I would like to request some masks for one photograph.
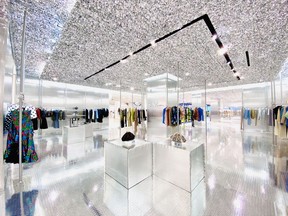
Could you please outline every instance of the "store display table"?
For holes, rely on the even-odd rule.
[[[128,189],[132,187],[148,177],[152,175],[152,143],[148,142],[142,140],[136,139],[134,144],[136,145],[133,148],[129,149],[122,147],[126,142],[122,142],[121,140],[117,140],[109,141],[104,144],[105,152],[105,172],[110,176]]]
[[[204,144],[189,143],[189,141],[182,145],[182,148],[178,148],[173,145],[167,139],[166,141],[154,143],[153,146],[153,173],[157,176],[191,193],[193,190],[199,183],[204,177]]]
[[[65,126],[63,130],[63,144],[72,144],[76,143],[85,142],[85,126],[81,125],[77,127],[73,127]]]

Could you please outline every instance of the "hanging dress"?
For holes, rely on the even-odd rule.
[[[36,154],[33,138],[33,124],[30,117],[30,111],[28,111],[24,110],[22,116],[22,161],[23,163],[27,163],[36,162],[38,159],[37,152]],[[8,163],[19,163],[19,110],[15,110],[10,112],[12,121],[9,127],[7,141],[7,147],[4,154],[4,160]]]

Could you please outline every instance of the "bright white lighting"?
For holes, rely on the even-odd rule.
[[[210,82],[209,81],[208,86],[212,86],[212,83]]]
[[[120,63],[125,63],[129,61],[126,59],[122,60],[120,60]]]
[[[261,193],[265,194],[265,189],[263,185],[261,185]]]
[[[238,198],[234,199],[233,204],[235,209],[237,210],[241,210],[243,205],[243,198],[241,196],[237,196],[237,197]]]
[[[120,85],[116,85],[117,89],[118,88],[122,87]]]
[[[244,79],[244,76],[241,76],[240,79]]]
[[[234,73],[235,78],[236,77],[240,75],[237,71],[236,73]]]
[[[56,77],[51,78],[55,81],[57,81],[59,79]]]
[[[210,190],[213,190],[215,188],[216,180],[215,175],[211,175],[208,180],[208,185]]]
[[[52,203],[53,202],[59,197],[59,192],[55,191],[52,191],[49,195],[49,199]]]
[[[214,34],[212,37],[213,40],[216,40],[218,38],[217,34]]]
[[[98,185],[96,185],[93,187],[93,191],[96,192],[97,192],[99,188],[98,189]]]
[[[130,51],[129,56],[132,56],[133,54],[133,52],[131,52]]]
[[[187,73],[184,74],[187,76],[189,76],[191,74],[187,72]]]
[[[151,40],[151,46],[156,46],[156,43],[154,39],[152,42]]]
[[[231,61],[228,61],[227,64],[230,65],[231,63]]]
[[[108,86],[112,85],[112,83],[107,83],[104,85]]]
[[[134,87],[131,87],[130,90],[133,91],[134,89]]]
[[[150,74],[146,73],[143,75],[147,76]]]
[[[218,54],[221,55],[222,55],[226,54],[228,50],[226,49],[228,48],[225,47],[221,48],[219,51],[218,49]]]

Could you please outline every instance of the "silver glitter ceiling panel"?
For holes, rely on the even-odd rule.
[[[29,2],[29,20],[27,28],[27,74],[34,76],[42,75],[42,79],[57,80],[64,82],[101,87],[115,87],[121,80],[123,85],[128,87],[132,86],[138,89],[142,88],[144,78],[168,72],[177,76],[179,67],[179,75],[182,79],[181,87],[186,88],[201,84],[206,81],[225,85],[249,83],[264,81],[271,81],[280,70],[287,56],[288,44],[287,45],[288,8],[287,1],[217,1],[174,1],[162,0],[140,1],[93,1],[83,0],[75,2],[63,1],[40,1]],[[203,14],[208,14],[221,40],[228,50],[229,55],[236,69],[244,79],[240,81],[236,80],[222,55],[218,54],[219,49],[203,21],[197,23],[150,48],[130,58],[128,62],[117,65],[85,81],[84,78],[94,73],[158,38],[176,29]],[[13,35],[16,59],[19,63],[20,55],[20,42],[23,4],[19,1],[11,1],[11,12]],[[249,51],[251,67],[247,66],[245,51]],[[60,5],[70,4],[69,10]]]

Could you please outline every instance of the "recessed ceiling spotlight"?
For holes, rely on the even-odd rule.
[[[208,86],[212,86],[212,83],[210,82],[209,81]]]
[[[184,74],[187,76],[189,76],[191,74],[188,72]]]
[[[130,87],[130,90],[133,91],[134,89],[134,87]]]
[[[122,87],[118,84],[118,85],[115,86],[118,88]]]
[[[112,83],[107,83],[104,85],[108,86],[112,85]]]
[[[214,34],[212,37],[213,40],[216,40],[218,38],[217,34]]]
[[[56,77],[51,78],[55,81],[57,81],[59,79]]]
[[[130,51],[129,56],[132,56],[133,54],[133,52],[131,52]]]
[[[261,80],[260,78],[259,82],[263,82],[262,78]]]
[[[222,55],[226,54],[228,50],[227,49],[226,47],[222,47],[222,49],[221,47],[219,51],[218,49],[218,54],[221,55]]]
[[[125,63],[129,60],[125,59],[123,59],[119,61],[121,62],[119,63]]]
[[[156,43],[154,39],[152,42],[151,40],[151,46],[156,46]]]
[[[230,65],[231,63],[231,61],[228,61],[227,64]]]
[[[241,76],[240,79],[244,79],[244,76]]]
[[[241,75],[237,72],[234,72],[234,76],[236,77]]]
[[[146,73],[143,75],[147,76],[150,74]]]

